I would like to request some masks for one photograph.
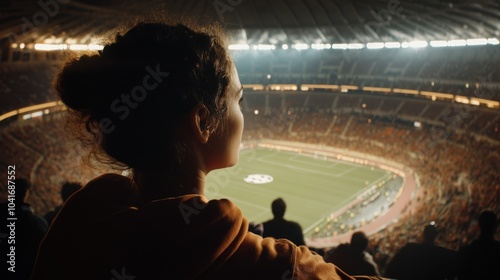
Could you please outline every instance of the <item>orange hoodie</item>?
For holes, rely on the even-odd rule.
[[[169,279],[351,279],[382,279],[348,276],[334,265],[324,262],[320,255],[310,252],[306,246],[296,246],[288,240],[276,240],[272,238],[264,238],[248,232],[248,222],[242,215],[241,211],[230,201],[225,199],[208,201],[203,195],[191,195],[157,200],[138,207],[136,190],[129,178],[114,174],[105,174],[93,180],[68,200],[54,221],[41,245],[31,280],[81,280],[97,279],[114,280]]]

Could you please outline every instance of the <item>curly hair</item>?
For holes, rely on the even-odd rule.
[[[55,87],[63,103],[69,108],[70,117],[68,124],[79,131],[78,137],[99,161],[119,168],[139,170],[158,168],[167,165],[179,165],[185,151],[177,133],[180,118],[184,116],[195,106],[200,103],[206,106],[210,113],[210,126],[213,130],[222,124],[227,111],[225,95],[230,83],[232,62],[228,52],[224,34],[218,25],[190,27],[181,24],[173,25],[162,23],[140,23],[122,35],[118,34],[114,42],[105,46],[103,50],[94,55],[84,55],[67,63],[56,78]]]

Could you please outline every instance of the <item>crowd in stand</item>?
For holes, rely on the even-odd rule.
[[[498,83],[500,75],[498,71],[497,48],[489,46],[484,47],[451,49],[447,48],[422,50],[417,53],[409,49],[393,50],[371,50],[353,56],[343,52],[331,52],[327,57],[315,50],[309,50],[293,55],[287,52],[259,53],[258,57],[251,53],[236,53],[241,81],[245,84],[277,84],[281,83],[304,84],[334,84],[411,89],[439,92],[486,99],[499,100],[495,89],[481,84],[486,83]],[[0,68],[0,114],[31,105],[57,100],[51,85],[58,63],[28,62],[17,62],[15,63],[4,63]],[[441,82],[441,80],[454,81],[453,83]]]
[[[0,115],[19,108],[48,102],[56,100],[56,96],[52,89],[51,82],[55,72],[52,66],[45,64],[18,63],[16,64],[4,64],[0,66],[0,104],[2,104],[0,108]]]
[[[34,186],[31,191],[30,201],[36,214],[43,215],[58,205],[62,202],[59,193],[59,188],[66,182],[79,182],[84,183],[101,174],[105,169],[94,161],[86,157],[82,147],[70,141],[64,127],[64,120],[58,116],[52,116],[26,121],[19,125],[3,129],[0,133],[0,146],[5,147],[3,151],[4,155],[0,160],[5,165],[15,165],[18,177],[30,178]],[[7,193],[2,191],[0,199],[5,201]],[[7,188],[2,182],[2,190]]]
[[[478,48],[428,48],[417,51],[410,49],[371,50],[358,52],[354,55],[350,52],[335,51],[329,52],[327,57],[321,51],[313,50],[297,52],[292,55],[288,52],[278,52],[260,53],[257,57],[254,52],[247,53],[243,52],[235,53],[239,66],[242,83],[257,84],[278,84],[282,83],[305,84],[335,84],[413,89],[450,93],[466,96],[472,96],[483,95],[483,98],[499,100],[497,95],[480,92],[485,86],[476,88],[476,83],[497,82],[499,78],[497,53],[499,49],[494,46],[486,46]],[[266,74],[271,74],[270,78]],[[453,81],[452,83],[443,81]]]

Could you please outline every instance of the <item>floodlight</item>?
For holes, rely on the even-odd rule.
[[[461,46],[466,46],[467,44],[466,40],[449,40],[448,42],[448,46],[454,47]]]
[[[93,44],[89,44],[88,47],[89,50],[103,50],[104,46],[103,45]]]
[[[387,42],[384,44],[385,48],[400,48],[401,46],[402,45],[398,42]]]
[[[247,44],[232,44],[227,47],[231,50],[249,50],[250,48],[251,47]]]
[[[74,45],[69,45],[69,49],[72,50],[88,50],[89,48],[89,46],[85,44],[72,44]]]
[[[348,45],[346,44],[332,44],[331,47],[333,49],[345,49],[343,50],[347,49]]]
[[[408,43],[408,46],[412,48],[422,48],[427,47],[428,44],[427,41],[413,41]]]
[[[309,48],[309,45],[308,44],[300,43],[298,44],[293,44],[292,47],[293,49],[300,50],[305,50]]]
[[[319,50],[326,49],[331,49],[331,45],[329,44],[312,44],[311,47],[313,49]]]
[[[478,100],[472,99],[470,101],[471,106],[472,105],[479,106],[480,104],[480,102]]]
[[[430,44],[432,47],[446,47],[448,46],[448,42],[445,40],[434,40],[436,41],[431,41]]]
[[[69,47],[65,44],[35,44],[34,46],[35,50],[48,51],[60,50],[64,50],[68,48]]]
[[[351,43],[347,45],[347,48],[350,49],[361,49],[365,46],[363,44],[357,43]]]
[[[254,45],[253,48],[255,50],[274,50],[276,48],[275,45],[271,44],[257,44],[259,45]]]
[[[384,43],[380,42],[376,42],[372,43],[367,43],[366,45],[367,49],[379,49],[384,48]]]
[[[498,39],[496,38],[488,38],[488,44],[494,45],[498,45],[500,43]]]
[[[480,45],[484,45],[488,44],[488,40],[485,38],[479,38],[477,39],[467,39],[467,45],[469,46]]]

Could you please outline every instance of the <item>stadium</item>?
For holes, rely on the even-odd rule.
[[[101,50],[103,45],[132,20],[153,14],[153,19],[168,15],[195,17],[201,22],[220,21],[230,34],[229,47],[244,89],[243,111],[245,124],[239,164],[232,168],[214,171],[207,176],[207,198],[231,198],[251,222],[260,223],[273,217],[269,208],[273,199],[283,197],[288,205],[286,217],[302,225],[308,246],[318,249],[328,249],[348,241],[355,230],[365,231],[370,239],[370,249],[380,269],[406,242],[418,240],[422,229],[433,220],[440,228],[437,244],[455,251],[476,237],[475,219],[484,208],[500,213],[500,5],[497,1],[400,1],[394,0],[242,1],[97,1],[93,0],[36,2],[24,0],[2,2],[0,33],[0,140],[2,169],[15,164],[16,176],[29,178],[33,185],[28,201],[36,213],[41,216],[61,203],[60,186],[67,181],[85,183],[104,172],[117,172],[87,158],[85,150],[72,140],[65,129],[65,107],[57,98],[51,83],[68,56]],[[2,201],[7,199],[7,180],[1,180],[0,187]]]

